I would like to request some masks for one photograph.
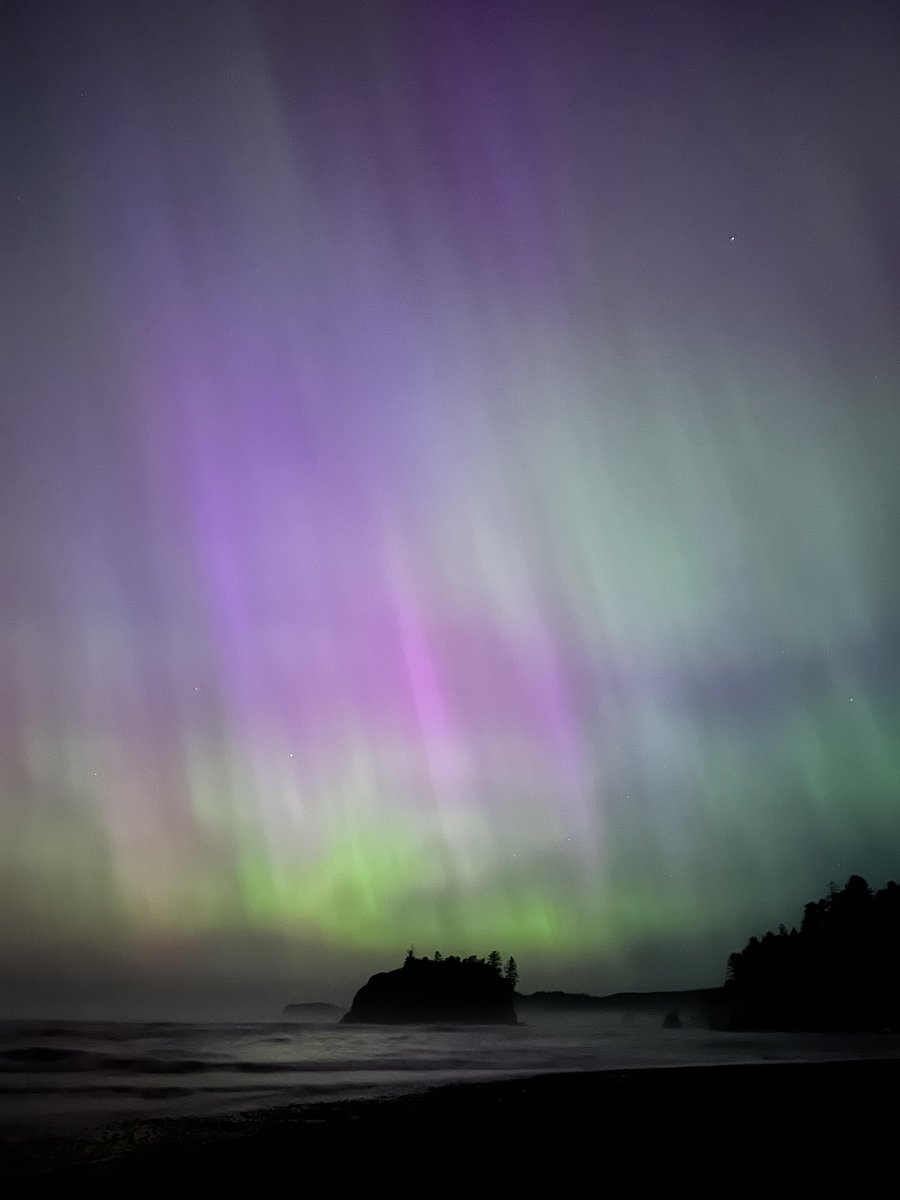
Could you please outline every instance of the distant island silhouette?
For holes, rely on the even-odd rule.
[[[667,1015],[674,1014],[694,1025],[717,1025],[721,1019],[721,1011],[724,1001],[723,988],[713,988],[650,992],[622,992],[601,996],[560,991],[540,991],[524,995],[516,994],[515,1003],[519,1013],[540,1012],[618,1014],[624,1017],[654,1018],[662,1022]],[[677,1027],[670,1021],[668,1028]]]
[[[344,1023],[416,1024],[420,1023],[519,1024],[514,1005],[515,990],[518,974],[514,958],[509,959],[504,970],[499,952],[493,950],[488,958],[445,956],[436,951],[433,958],[415,956],[411,948],[401,968],[373,975],[356,993],[350,1010],[342,1019]]]

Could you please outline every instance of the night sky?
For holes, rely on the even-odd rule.
[[[188,1006],[277,1011],[286,1000],[347,999],[371,971],[398,965],[406,951],[516,955],[523,985],[596,991],[719,984],[728,953],[856,871],[878,886],[900,871],[900,9],[886,2],[327,0],[5,0],[0,8],[0,547],[0,1008],[18,1012],[164,1012]]]

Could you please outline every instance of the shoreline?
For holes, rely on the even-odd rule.
[[[0,1181],[63,1184],[109,1181],[140,1185],[194,1182],[208,1186],[258,1183],[263,1175],[339,1169],[341,1180],[364,1180],[384,1170],[421,1170],[444,1160],[448,1172],[472,1159],[513,1157],[547,1179],[565,1170],[593,1170],[598,1153],[610,1173],[657,1172],[687,1152],[708,1165],[730,1155],[777,1150],[782,1157],[818,1146],[819,1161],[854,1160],[857,1169],[885,1166],[893,1159],[900,1079],[900,1058],[832,1061],[649,1067],[534,1075],[497,1080],[450,1083],[399,1096],[292,1105],[218,1117],[163,1118],[118,1122],[93,1135],[43,1136],[0,1142]]]

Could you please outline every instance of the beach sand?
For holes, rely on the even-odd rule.
[[[411,1194],[421,1191],[519,1192],[554,1189],[592,1190],[600,1184],[641,1193],[645,1187],[716,1187],[719,1192],[739,1193],[768,1184],[779,1194],[790,1178],[793,1190],[836,1183],[840,1172],[851,1172],[855,1190],[870,1184],[891,1195],[898,1145],[900,1060],[668,1068],[546,1075],[505,1081],[455,1084],[390,1099],[294,1106],[220,1118],[162,1119],[118,1124],[91,1136],[6,1140],[1,1148],[0,1181],[17,1184],[19,1195],[110,1183],[137,1193],[164,1188],[322,1192],[357,1187]]]

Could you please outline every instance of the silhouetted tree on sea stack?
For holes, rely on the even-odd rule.
[[[842,890],[832,885],[826,898],[806,903],[800,929],[780,927],[779,932],[751,938],[742,952],[730,955],[725,989],[735,1011],[735,1023],[747,1027],[784,1028],[900,1028],[900,887],[892,881],[875,893],[860,875],[851,876]]]

